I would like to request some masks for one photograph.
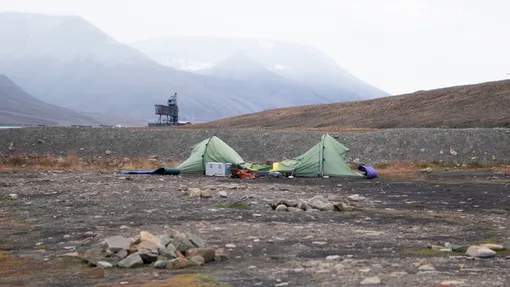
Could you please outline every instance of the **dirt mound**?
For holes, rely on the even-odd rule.
[[[363,101],[307,106],[271,110],[229,118],[198,125],[191,126],[186,128],[244,128],[253,127],[276,128],[336,129],[357,128],[407,128],[414,127],[418,128],[433,127],[456,128],[491,127],[510,127],[510,80],[506,80],[472,85],[452,87],[427,91],[420,91],[410,94]]]

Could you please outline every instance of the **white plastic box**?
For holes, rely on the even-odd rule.
[[[231,171],[231,165],[232,164],[228,163],[210,162],[206,162],[206,176],[223,176],[221,177],[229,176]]]

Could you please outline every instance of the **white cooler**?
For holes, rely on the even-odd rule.
[[[206,176],[221,176],[226,177],[224,176],[229,176],[231,171],[231,165],[232,164],[228,163],[210,162],[206,162]]]

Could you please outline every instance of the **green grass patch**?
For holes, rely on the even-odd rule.
[[[241,209],[249,209],[249,205],[245,203],[235,203],[231,204],[223,203],[219,203],[215,205],[214,206],[214,207],[219,208],[224,208]]]

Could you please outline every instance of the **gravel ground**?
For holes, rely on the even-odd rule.
[[[501,252],[496,258],[469,260],[462,254],[431,252],[425,248],[430,244],[490,242],[510,241],[510,213],[509,178],[503,175],[473,174],[433,174],[419,181],[346,179],[259,179],[250,181],[203,177],[119,175],[112,173],[58,172],[0,174],[0,223],[2,227],[0,250],[6,251],[11,261],[0,256],[0,286],[113,286],[123,281],[138,287],[144,282],[175,277],[176,271],[154,269],[150,267],[126,270],[107,270],[105,279],[91,279],[88,267],[76,259],[61,257],[66,252],[87,250],[108,236],[119,235],[132,236],[144,229],[156,234],[170,227],[186,232],[194,232],[213,246],[222,247],[226,244],[234,244],[231,260],[213,263],[186,272],[199,273],[232,286],[357,286],[368,277],[377,277],[383,286],[437,286],[444,280],[462,281],[467,286],[506,286],[510,280],[508,251]],[[357,203],[360,209],[352,212],[274,212],[265,201],[275,199],[308,199],[315,195],[332,195],[346,196],[358,194],[365,198]],[[213,198],[191,198],[182,190],[194,187],[213,190]],[[224,207],[245,197],[246,209]],[[228,198],[219,197],[218,191],[227,191]],[[431,265],[435,270],[426,271],[426,264]],[[332,260],[326,260],[326,256],[339,255]],[[130,228],[121,229],[124,224]]]
[[[267,159],[278,159],[300,155],[320,141],[322,132],[306,131],[282,131],[266,129],[247,129],[237,130],[227,129],[205,130],[172,129],[84,128],[25,128],[19,129],[0,130],[0,155],[7,155],[11,153],[64,155],[68,153],[74,153],[81,157],[89,157],[106,156],[106,151],[111,151],[110,157],[148,157],[154,155],[162,159],[172,161],[181,161],[189,156],[190,148],[197,143],[213,135],[217,135],[237,151],[247,162],[256,161],[263,162]],[[400,161],[405,160],[442,161],[452,163],[466,164],[475,162],[485,164],[510,163],[510,129],[395,129],[361,133],[330,133],[351,149],[349,156],[369,164],[392,160]]]

